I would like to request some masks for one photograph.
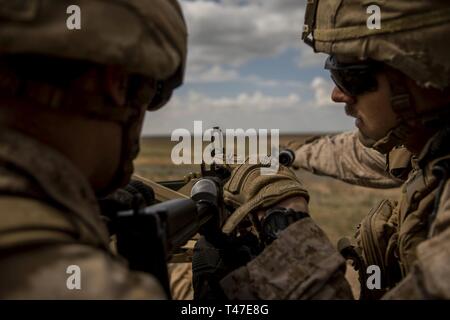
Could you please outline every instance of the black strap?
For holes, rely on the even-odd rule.
[[[290,208],[275,207],[267,211],[263,220],[262,221],[262,236],[265,243],[269,244],[278,238],[278,234],[292,224],[302,219],[310,217],[308,213],[300,211],[296,211]]]

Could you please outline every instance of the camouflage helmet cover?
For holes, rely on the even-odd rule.
[[[382,62],[401,71],[422,86],[443,89],[450,86],[450,60],[447,56],[450,52],[450,43],[447,39],[450,29],[450,2],[446,0],[397,0],[393,1],[377,0],[308,0],[304,27],[303,40],[312,34],[312,45],[315,51],[344,56],[349,56],[363,60],[368,58]],[[366,9],[371,5],[376,5],[380,8],[381,18],[381,29],[368,29],[367,20],[370,15]]]
[[[137,73],[162,81],[169,80],[174,88],[182,83],[187,52],[187,30],[180,6],[176,0],[57,0],[0,0],[0,54],[16,54],[21,53],[50,55],[65,58],[85,60],[101,64],[121,66],[130,73]],[[72,5],[78,5],[81,10],[81,30],[68,30],[67,25],[68,14],[66,9]]]

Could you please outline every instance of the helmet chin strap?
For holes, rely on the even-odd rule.
[[[392,109],[399,119],[399,124],[387,132],[385,136],[378,140],[372,139],[359,132],[359,139],[364,146],[372,148],[384,154],[389,153],[393,148],[404,144],[412,133],[412,129],[407,123],[411,120],[418,118],[408,87],[405,85],[403,76],[396,72],[389,72],[388,79],[390,84],[391,96],[390,100]]]
[[[385,136],[378,140],[372,139],[366,136],[359,130],[359,139],[363,145],[367,147],[372,148],[383,154],[387,154],[395,147],[404,144],[412,131],[408,125],[404,124],[400,124],[392,129],[388,131]]]

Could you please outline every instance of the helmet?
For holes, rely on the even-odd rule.
[[[80,0],[76,1],[68,0],[52,1],[34,0],[0,1],[0,54],[35,54],[88,61],[100,64],[120,66],[129,73],[135,73],[158,81],[158,94],[149,109],[155,109],[166,103],[173,89],[181,85],[183,80],[187,53],[187,30],[180,6],[176,0],[153,0],[149,1],[137,0]],[[81,30],[69,30],[67,26],[68,9],[71,5],[78,5],[81,13]]]
[[[117,66],[126,72],[135,75],[129,100],[124,108],[107,108],[103,96],[99,95],[80,94],[76,92],[65,92],[56,86],[38,82],[31,82],[24,86],[19,83],[30,79],[21,79],[17,82],[14,74],[2,73],[1,85],[5,94],[23,97],[23,88],[27,89],[26,96],[35,100],[40,104],[56,108],[62,105],[67,112],[80,112],[85,115],[119,122],[122,126],[122,143],[120,165],[112,182],[103,190],[98,190],[98,194],[106,194],[118,187],[126,184],[133,170],[132,162],[139,149],[139,136],[142,124],[143,114],[142,106],[149,102],[148,110],[154,110],[164,105],[169,99],[173,90],[183,83],[187,52],[187,33],[186,26],[179,3],[175,0],[61,0],[57,1],[43,0],[0,0],[0,54],[10,57],[21,56],[40,56],[55,60],[84,61],[100,65]],[[81,22],[81,29],[69,30],[68,23],[71,16],[71,8],[78,9]],[[152,94],[156,82],[156,95]]]
[[[371,59],[385,63],[398,70],[416,81],[421,86],[443,89],[450,86],[450,62],[448,58],[450,43],[446,40],[446,36],[450,30],[450,3],[445,0],[399,0],[393,1],[377,0],[368,2],[359,0],[310,0],[308,4],[303,35],[303,40],[312,35],[311,43],[315,51],[338,55],[351,56],[362,60]],[[367,18],[371,15],[367,13],[365,3],[379,6],[381,14],[381,29],[368,29],[367,24]]]
[[[419,86],[443,90],[450,87],[450,61],[448,57],[450,50],[450,43],[446,40],[446,36],[450,31],[450,2],[443,0],[398,0],[394,1],[378,0],[371,1],[351,0],[308,0],[305,16],[305,23],[302,37],[305,42],[314,48],[315,52],[321,52],[333,55],[350,57],[361,60],[369,59],[381,62],[399,71],[415,81]],[[406,85],[402,85],[401,80],[391,81],[391,99],[392,107],[402,121],[419,116],[415,114],[412,98]],[[394,146],[402,143],[410,133],[407,127],[404,123],[389,132],[387,136],[379,141],[372,141],[368,143],[383,153],[390,151]],[[367,10],[370,4],[380,7],[381,23],[381,28],[377,29],[367,28],[368,19],[371,15]]]

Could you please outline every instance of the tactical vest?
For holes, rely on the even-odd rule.
[[[432,223],[437,212],[441,193],[445,182],[449,179],[450,167],[450,146],[447,141],[450,137],[450,128],[443,129],[431,139],[420,156],[412,159],[412,169],[402,188],[401,196],[399,201],[383,200],[364,218],[358,227],[353,244],[343,240],[337,245],[345,258],[352,260],[359,273],[361,285],[361,299],[377,299],[392,288],[406,276],[416,259],[416,249],[419,244],[433,234]],[[381,272],[381,289],[368,289],[366,284],[368,276],[366,270],[369,265],[375,265],[379,267]]]

